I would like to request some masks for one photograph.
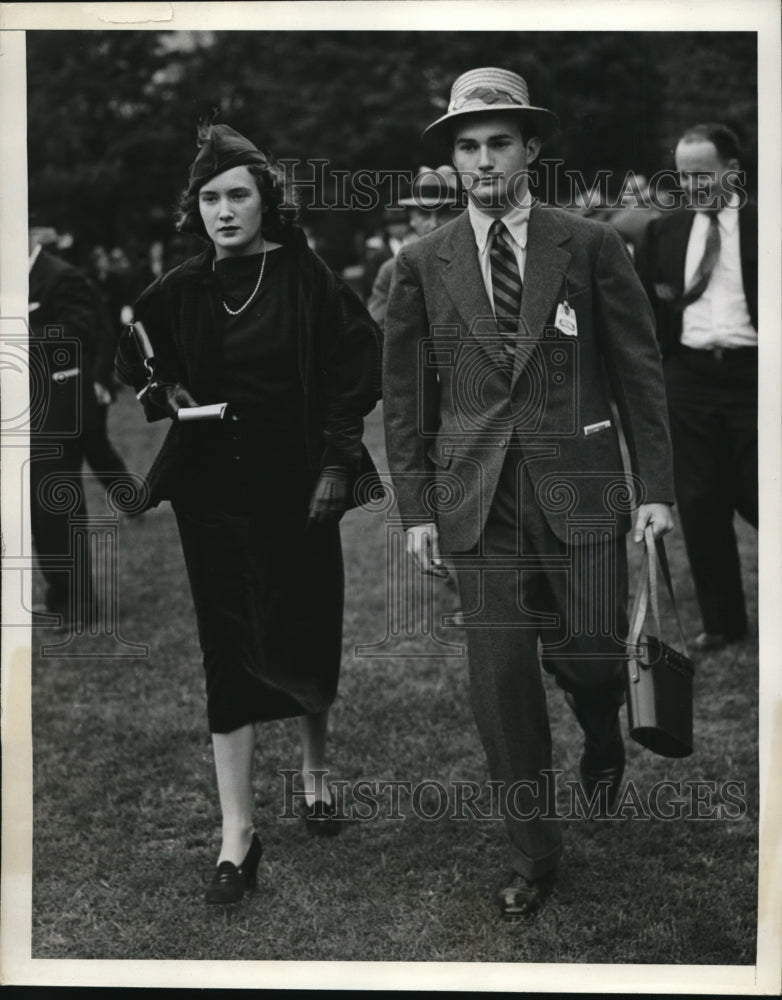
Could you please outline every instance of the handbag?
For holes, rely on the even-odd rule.
[[[642,746],[664,757],[684,757],[693,753],[693,689],[694,665],[688,655],[674,596],[669,567],[662,539],[655,540],[652,527],[648,526],[645,533],[645,549],[633,606],[627,643],[628,649],[625,678],[630,736]],[[657,586],[657,567],[658,561],[670,596],[684,653],[678,651],[662,641]],[[657,635],[642,632],[650,603]]]
[[[115,363],[120,377],[128,384],[132,384],[136,390],[137,399],[142,402],[155,376],[154,365],[155,361],[153,347],[141,322],[136,321],[126,325],[119,338]]]

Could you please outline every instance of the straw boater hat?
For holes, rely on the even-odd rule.
[[[545,140],[558,129],[558,118],[551,111],[530,104],[528,88],[524,79],[516,73],[501,68],[485,67],[468,71],[457,78],[451,89],[450,100],[447,112],[424,130],[423,138],[447,143],[450,125],[457,119],[469,114],[514,111],[519,113],[523,120],[525,138],[535,136]]]
[[[434,169],[422,165],[413,181],[410,197],[403,198],[398,201],[398,205],[405,207],[415,207],[425,211],[432,211],[461,205],[458,182],[458,176],[454,168],[449,165],[443,165]]]

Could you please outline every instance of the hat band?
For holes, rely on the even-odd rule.
[[[487,87],[479,87],[452,101],[448,111],[456,111],[468,103],[478,101],[485,104],[506,103],[516,104],[520,107],[524,107],[526,103],[523,99],[513,95],[509,92]]]

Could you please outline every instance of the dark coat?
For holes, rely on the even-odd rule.
[[[355,294],[311,251],[301,230],[293,226],[283,239],[298,254],[298,324],[299,368],[304,392],[306,445],[310,469],[316,474],[325,466],[346,466],[363,489],[377,480],[374,465],[362,443],[363,419],[380,397],[380,333]],[[155,377],[161,381],[182,383],[200,405],[222,401],[217,395],[223,313],[218,284],[212,269],[214,250],[212,246],[154,281],[141,295],[135,307],[135,319],[141,321],[151,341],[155,357]],[[148,475],[149,507],[173,496],[178,476],[178,425],[174,422]],[[118,377],[138,391],[146,382],[145,370],[138,362],[129,330],[121,335],[116,364]],[[148,421],[165,418],[164,411],[147,407]]]
[[[94,403],[93,372],[97,351],[98,323],[95,295],[84,275],[71,265],[41,249],[29,275],[29,318],[30,330],[31,432],[57,438],[75,439],[81,434],[85,417]]]
[[[444,551],[465,551],[475,544],[486,520],[511,438],[517,433],[530,460],[528,467],[541,508],[557,536],[568,541],[568,519],[614,514],[618,531],[630,528],[619,440],[609,400],[615,399],[639,489],[636,501],[673,503],[672,463],[664,386],[651,309],[620,237],[609,226],[536,204],[530,213],[524,285],[513,375],[503,372],[494,318],[483,280],[468,213],[399,251],[386,317],[384,352],[384,408],[387,454],[405,525],[434,520],[433,501]],[[566,300],[577,315],[577,336],[565,336],[553,328],[558,306]]]
[[[688,242],[695,215],[694,210],[683,208],[658,217],[650,223],[637,260],[638,270],[655,312],[658,336],[664,356],[670,354],[680,341],[682,330],[682,313],[675,303],[683,292],[685,264]],[[758,216],[756,204],[749,202],[739,210],[739,234],[742,277],[747,306],[752,324],[757,330],[758,324]]]

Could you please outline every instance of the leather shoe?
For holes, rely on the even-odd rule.
[[[624,745],[621,739],[612,746],[608,752],[604,751],[598,756],[591,752],[588,741],[580,761],[580,770],[581,782],[588,799],[591,801],[596,792],[598,797],[598,812],[603,813],[609,812],[615,803],[620,789],[625,766],[625,754]]]
[[[218,865],[211,882],[205,893],[205,902],[212,904],[228,904],[240,902],[244,896],[245,892],[251,892],[257,884],[257,869],[262,853],[262,846],[256,834],[253,835],[250,847],[240,867],[229,861],[222,862]]]
[[[332,796],[332,801],[328,803],[322,800],[316,800],[309,806],[305,804],[299,807],[299,813],[303,819],[308,834],[315,836],[328,837],[337,835],[340,831],[340,821],[337,817],[337,808]]]
[[[625,751],[620,724],[618,707],[610,709],[603,700],[587,700],[566,692],[565,697],[577,718],[585,734],[584,752],[580,760],[580,774],[582,786],[590,802],[597,790],[599,812],[603,814],[612,808],[618,795],[625,767]]]
[[[739,641],[744,637],[743,635],[731,637],[721,633],[716,633],[702,632],[691,642],[691,648],[698,652],[716,652],[721,650],[731,643]]]
[[[542,904],[552,891],[556,880],[556,872],[552,871],[537,879],[531,880],[517,873],[514,882],[498,891],[497,898],[501,916],[505,919],[512,919],[524,916],[529,916],[539,910]]]

